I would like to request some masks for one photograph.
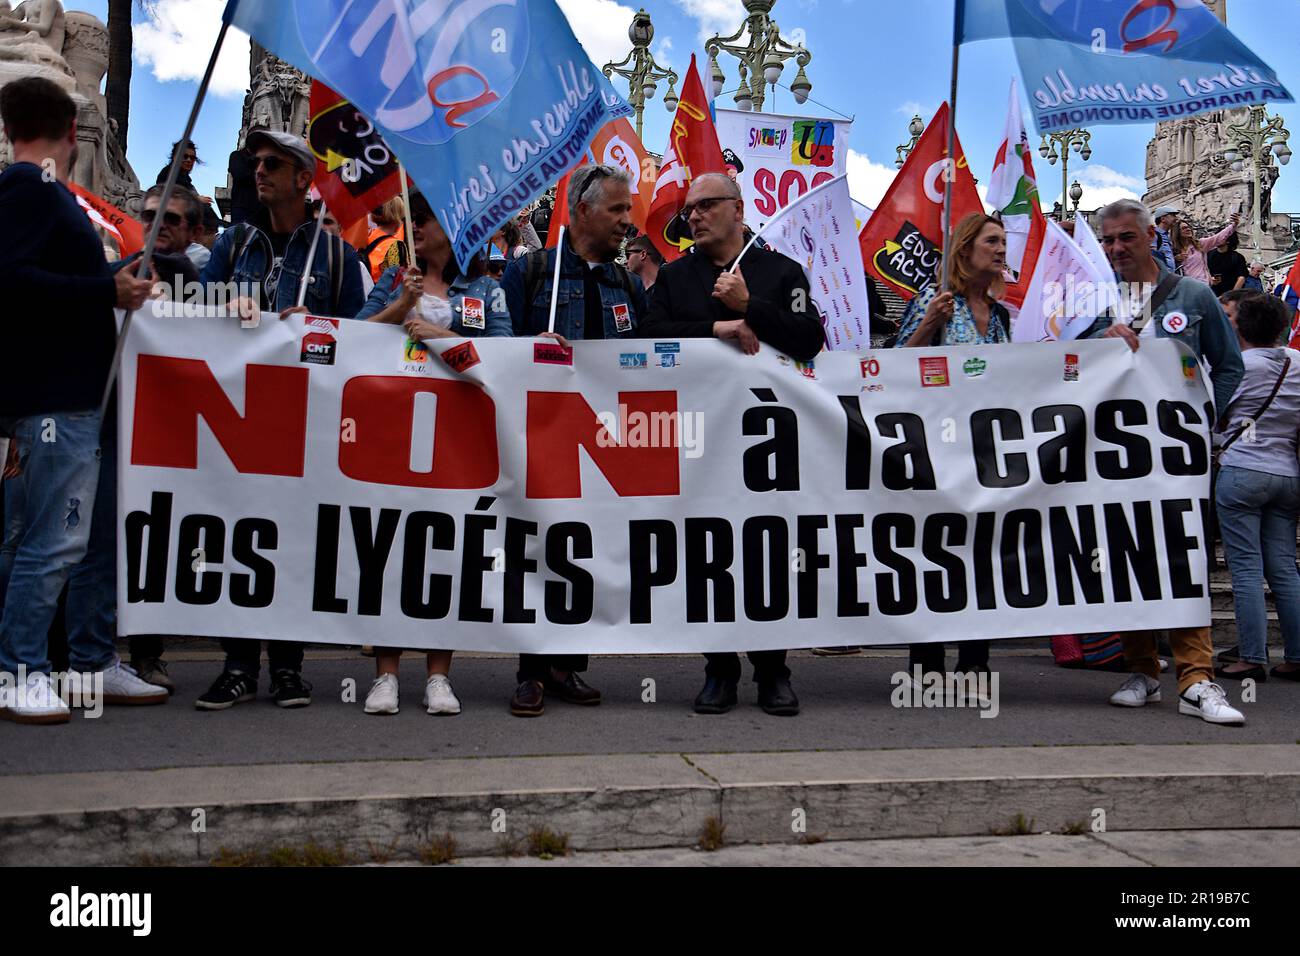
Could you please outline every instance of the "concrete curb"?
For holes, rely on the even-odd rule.
[[[690,846],[697,842],[710,816],[724,825],[728,845],[945,836],[980,836],[1011,829],[1018,814],[1037,831],[1094,825],[1103,810],[1106,832],[1161,829],[1300,828],[1300,745],[1225,745],[1032,747],[723,754],[663,754],[424,760],[181,768],[141,771],[9,776],[0,799],[0,864],[88,865],[206,862],[222,850],[238,853],[319,843],[361,862],[412,858],[445,832],[455,837],[457,856],[482,856],[523,849],[528,831],[544,826],[567,835],[570,847],[588,851]]]

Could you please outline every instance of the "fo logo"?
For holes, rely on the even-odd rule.
[[[383,126],[418,144],[438,145],[491,114],[514,87],[529,52],[528,0],[449,0],[416,4],[401,0],[294,0],[301,42],[316,69],[312,72]]]

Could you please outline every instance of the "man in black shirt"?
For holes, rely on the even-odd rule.
[[[691,252],[661,269],[654,287],[648,316],[640,332],[646,338],[714,337],[735,343],[745,354],[757,354],[762,342],[799,361],[811,360],[822,348],[825,336],[819,320],[810,309],[810,288],[802,269],[794,261],[778,253],[751,245],[733,272],[732,268],[745,245],[743,200],[737,184],[725,174],[704,174],[693,179],[682,214],[696,243]],[[760,706],[771,715],[797,715],[799,704],[790,684],[784,649],[750,652]],[[736,653],[707,653],[706,681],[694,704],[696,713],[726,713],[736,704],[741,665]]]
[[[1237,251],[1239,239],[1235,231],[1225,242],[1207,255],[1206,264],[1211,277],[1211,288],[1217,298],[1230,290],[1242,288],[1249,273],[1246,259]]]

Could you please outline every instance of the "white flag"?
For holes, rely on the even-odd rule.
[[[1047,220],[1046,232],[1026,296],[1012,329],[1012,340],[1016,342],[1034,342],[1073,339],[1086,329],[1105,308],[1113,291],[1113,280],[1109,269],[1098,268],[1092,256],[1084,251],[1055,221]],[[1075,228],[1089,232],[1086,223],[1079,222]]]
[[[825,183],[794,200],[764,225],[759,235],[770,248],[793,259],[803,267],[812,291],[811,307],[815,309],[822,323],[828,350],[866,350],[871,348],[868,297],[854,205],[851,200],[846,175]]]
[[[1031,234],[1035,219],[1039,214],[1039,198],[1032,163],[1032,154],[1023,123],[1016,81],[1013,77],[1003,135],[996,155],[987,193],[987,203],[1000,213],[1007,237],[1007,267],[1017,275],[1024,272],[1024,260],[1031,243]]]

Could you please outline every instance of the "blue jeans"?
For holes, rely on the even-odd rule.
[[[98,411],[50,413],[0,422],[17,444],[22,474],[5,482],[4,543],[0,554],[0,669],[14,674],[21,664],[30,672],[49,672],[47,636],[64,584],[68,587],[66,610],[71,668],[81,671],[99,671],[113,663],[116,614],[115,548],[116,532],[116,438],[111,425],[101,441]]]
[[[1284,639],[1284,660],[1300,664],[1300,573],[1296,572],[1297,522],[1300,517],[1300,478],[1273,474],[1229,466],[1220,470],[1216,490],[1216,500],[1228,566],[1232,576],[1241,661],[1259,664],[1267,663],[1267,622],[1263,583],[1265,577],[1273,594]]]

